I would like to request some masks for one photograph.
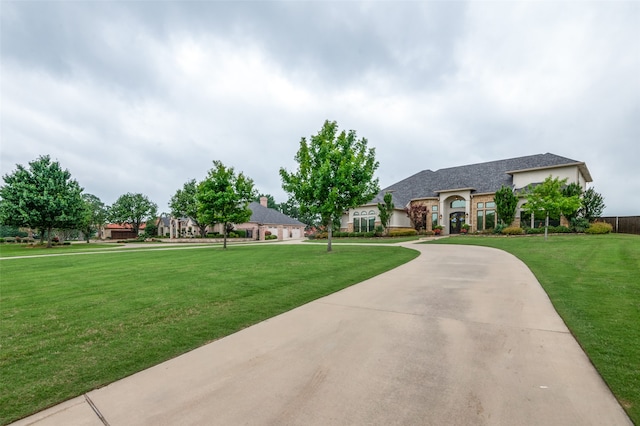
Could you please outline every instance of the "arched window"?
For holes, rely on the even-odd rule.
[[[361,214],[359,212],[355,212],[354,211],[353,216],[358,216]]]
[[[374,215],[375,217],[375,211],[371,210],[369,211],[369,215]]]
[[[464,208],[465,206],[465,200],[455,200],[451,202],[450,207],[453,208]]]

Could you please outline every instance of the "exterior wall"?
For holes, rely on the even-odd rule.
[[[341,217],[340,230],[343,232],[353,232],[353,222],[354,218],[369,217],[375,217],[375,227],[381,225],[379,214],[379,210],[377,205],[367,205],[351,209],[344,213]],[[406,228],[411,226],[410,220],[404,210],[395,208],[390,220],[389,228]]]
[[[468,222],[471,226],[471,232],[478,232],[478,203],[485,203],[490,202],[494,202],[495,194],[483,194],[472,196],[471,201],[471,206],[469,218]],[[495,219],[497,224],[498,218],[497,213],[496,211]]]
[[[513,182],[514,188],[524,188],[530,184],[543,182],[548,176],[557,177],[563,179],[567,178],[568,183],[579,183],[583,189],[586,189],[586,183],[584,177],[577,166],[568,166],[566,167],[561,167],[527,171],[513,173]]]

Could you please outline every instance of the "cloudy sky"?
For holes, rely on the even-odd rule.
[[[87,191],[111,205],[124,192],[144,193],[167,212],[169,199],[188,179],[203,180],[215,159],[252,177],[259,192],[272,194],[279,203],[286,200],[278,173],[280,166],[293,171],[300,138],[316,134],[326,119],[335,120],[342,129],[353,129],[375,149],[380,165],[377,175],[383,188],[420,171],[548,152],[586,162],[594,180],[592,184],[605,198],[607,215],[640,215],[640,1],[450,1],[401,2],[245,1],[1,1],[1,170],[2,176],[46,153],[60,162]]]

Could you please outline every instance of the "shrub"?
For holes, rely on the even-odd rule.
[[[526,234],[543,234],[545,231],[543,227],[541,228],[526,228],[525,230]]]
[[[388,235],[391,237],[396,237],[413,236],[417,235],[417,231],[414,229],[399,229],[395,230],[391,230]]]
[[[501,233],[504,235],[522,235],[525,233],[524,229],[523,229],[519,227],[507,227],[502,229]]]
[[[493,229],[493,233],[496,234],[502,234],[502,230],[506,228],[506,225],[504,225],[500,223],[501,224],[497,224]]]
[[[589,222],[586,218],[580,217],[575,217],[571,219],[571,227],[574,232],[585,232],[585,231],[589,226]]]
[[[568,227],[562,226],[549,226],[548,231],[550,233],[571,233],[572,231]]]
[[[247,232],[245,229],[239,229],[234,231],[238,236],[240,238],[246,238]]]
[[[277,239],[277,236],[275,235],[266,235],[265,238],[265,240],[272,240]]]
[[[613,228],[611,224],[604,222],[593,222],[585,231],[585,233],[592,234],[607,234],[611,232]]]
[[[272,235],[271,231],[267,230],[265,232],[265,236],[269,236]]]
[[[71,245],[71,242],[69,241],[65,241],[64,240],[63,245],[68,246],[66,245]]]
[[[364,237],[367,238],[374,238],[376,235],[375,231],[372,231],[364,233]]]
[[[4,243],[5,241],[5,239],[0,237],[0,243]]]

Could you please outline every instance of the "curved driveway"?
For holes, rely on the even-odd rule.
[[[434,245],[410,245],[423,253],[415,260],[379,276],[266,321],[164,363],[23,420],[16,424],[57,425],[512,425],[631,425],[630,421],[553,308],[534,276],[520,260],[502,251],[482,247]]]

